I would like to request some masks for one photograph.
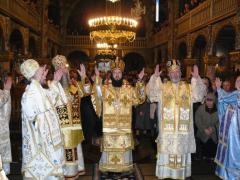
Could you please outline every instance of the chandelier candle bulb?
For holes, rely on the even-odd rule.
[[[134,19],[129,18],[121,16],[122,15],[117,12],[116,13],[112,13],[112,15],[100,17],[97,17],[89,20],[88,22],[90,29],[90,39],[93,40],[98,43],[102,43],[105,42],[111,44],[117,44],[121,43],[132,42],[135,40],[136,34],[136,30],[138,22]],[[107,10],[106,14],[106,15],[110,14],[108,13],[107,12],[112,12]],[[119,5],[122,3],[118,3],[115,5]]]

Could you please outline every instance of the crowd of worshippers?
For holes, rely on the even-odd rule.
[[[180,14],[179,12],[180,17],[186,14],[190,11],[196,7],[200,4],[204,2],[206,0],[182,0],[181,2],[180,0],[179,6],[179,10]]]
[[[81,143],[85,140],[90,143],[101,144],[101,158],[99,162],[99,168],[101,172],[125,173],[133,170],[132,152],[134,148],[132,135],[148,135],[156,138],[158,151],[156,167],[156,176],[160,179],[168,178],[179,179],[184,179],[191,176],[191,153],[194,160],[205,159],[211,161],[215,160],[217,164],[216,174],[222,179],[240,178],[239,170],[240,166],[239,157],[239,132],[240,124],[238,116],[239,108],[240,76],[236,77],[235,85],[228,79],[221,81],[218,77],[211,81],[209,77],[200,78],[196,64],[192,70],[192,78],[190,83],[181,80],[181,66],[178,60],[169,60],[166,65],[168,73],[163,73],[158,64],[152,74],[144,72],[144,69],[123,74],[125,65],[121,59],[117,59],[111,63],[111,72],[99,72],[97,65],[93,71],[86,71],[84,64],[70,70],[66,56],[58,55],[52,59],[52,66],[46,65],[40,66],[37,61],[30,59],[23,62],[20,68],[23,78],[19,78],[19,83],[25,84],[26,88],[21,100],[22,112],[22,136],[23,142],[22,151],[23,155],[22,164],[23,176],[27,178],[50,179],[58,179],[63,177],[67,179],[76,178],[85,173],[84,156]],[[11,110],[11,101],[10,92],[12,85],[12,80],[9,76],[4,79],[2,90],[0,90],[0,153],[2,160],[2,166],[1,175],[10,174],[11,150],[9,125]],[[100,140],[95,142],[93,139]]]

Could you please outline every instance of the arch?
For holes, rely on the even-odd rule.
[[[208,39],[205,34],[207,34],[207,31],[202,30],[201,32],[197,33],[191,35],[191,42],[193,46],[197,40],[201,37],[203,39],[205,39],[207,45],[207,39]]]
[[[207,42],[205,36],[201,35],[199,35],[196,39],[193,45],[192,53],[192,57],[197,60],[196,64],[197,64],[200,70],[201,74],[203,74],[204,70],[204,65],[203,58],[205,54],[207,45]]]
[[[183,41],[179,43],[181,44],[178,45],[178,50],[177,59],[181,61],[182,63],[183,61],[187,56],[187,43]]]
[[[29,41],[29,52],[32,57],[33,58],[38,57],[38,54],[36,42],[35,38],[32,36],[30,36]]]
[[[193,53],[192,54],[193,58],[197,59],[201,59],[204,56],[206,48],[207,42],[205,36],[201,35],[199,35],[195,40],[195,41],[192,48],[193,48],[192,51]]]
[[[223,57],[221,56],[227,57],[229,52],[235,49],[235,45],[236,33],[234,26],[230,25],[225,25],[227,26],[223,26],[222,29],[219,30],[216,36],[213,47],[213,55],[215,55],[219,57]]]
[[[177,57],[177,58],[180,62],[182,66],[182,76],[185,77],[186,75],[186,67],[184,63],[184,59],[186,59],[187,55],[187,45],[185,41],[182,41],[178,46],[177,52],[178,50]]]
[[[11,33],[10,35],[9,42],[10,47],[11,51],[12,51],[16,53],[23,53],[24,49],[24,45],[23,36],[20,30],[16,29],[14,29]]]
[[[134,52],[130,52],[126,54],[123,58],[123,59],[125,63],[125,72],[135,71],[139,71],[140,70],[144,67],[146,66],[145,60],[143,56],[141,54]]]
[[[158,49],[157,54],[157,62],[159,65],[162,61],[162,53],[161,49]]]
[[[79,67],[80,64],[85,62],[88,61],[89,61],[89,59],[88,55],[84,52],[79,50],[75,50],[68,54],[67,58],[70,64],[70,66],[75,67]]]
[[[237,26],[235,22],[234,18],[230,19],[217,23],[214,27],[213,25],[213,42],[215,42],[218,35],[220,31],[226,27],[232,27],[236,33],[237,31]]]

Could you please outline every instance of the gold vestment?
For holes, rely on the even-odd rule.
[[[102,95],[101,100],[102,100],[102,104],[99,103],[99,98],[96,92],[96,88],[94,88],[92,99],[94,107],[97,113],[102,111],[103,127],[103,140],[101,148],[102,151],[107,158],[103,161],[100,160],[100,165],[99,167],[101,171],[118,172],[130,171],[133,167],[132,161],[126,161],[125,153],[130,151],[134,148],[134,144],[132,134],[132,106],[139,104],[144,102],[145,98],[145,88],[143,84],[139,82],[136,85],[136,87],[132,87],[128,82],[124,80],[122,87],[116,87],[112,86],[111,81],[106,82],[101,88]],[[102,110],[97,109],[102,106]]]

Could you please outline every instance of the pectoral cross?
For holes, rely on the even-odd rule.
[[[130,102],[129,101],[127,97],[128,96],[124,96],[124,98],[122,100],[123,104],[126,105]]]

